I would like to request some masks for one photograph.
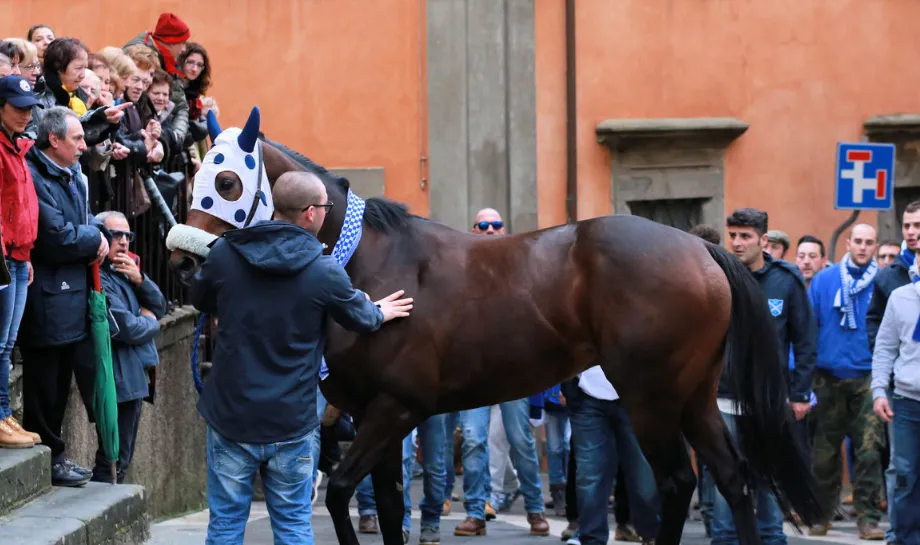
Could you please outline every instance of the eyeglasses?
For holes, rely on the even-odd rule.
[[[134,241],[135,237],[135,233],[118,230],[109,230],[114,240],[123,238],[127,238],[129,243]]]
[[[20,68],[22,71],[41,72],[42,67],[41,64],[36,62],[31,64],[20,65]]]
[[[327,212],[334,206],[334,202],[328,201],[324,204],[312,204],[302,209],[302,211],[306,211],[307,210],[311,207],[321,208],[325,208]]]
[[[195,67],[200,69],[204,69],[205,65],[204,63],[188,60],[185,63],[186,67],[187,66]]]
[[[497,231],[503,228],[503,221],[494,221],[490,222],[484,221],[480,221],[482,222],[475,223],[474,227],[479,229],[481,231],[487,231],[490,225],[491,225],[493,229]]]

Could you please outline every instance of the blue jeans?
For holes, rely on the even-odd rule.
[[[446,432],[445,423],[445,415],[435,415],[422,422],[417,429],[418,445],[422,452],[423,482],[423,498],[419,505],[422,526],[439,526],[444,502],[445,476],[444,436]],[[411,524],[411,509],[410,488],[412,476],[412,464],[415,457],[415,446],[411,433],[403,441],[403,475],[405,510],[403,528],[409,531]],[[368,474],[359,484],[356,490],[356,499],[358,504],[359,516],[376,515],[372,481]]]
[[[568,467],[569,447],[571,436],[571,428],[567,411],[546,411],[546,421],[545,425],[548,474],[550,484],[565,484],[567,467]]]
[[[539,463],[529,418],[530,405],[528,398],[524,398],[499,404],[502,421],[510,449],[510,457],[517,474],[527,513],[543,513],[545,509],[542,488]]]
[[[313,545],[314,536],[311,524],[312,510],[311,501],[313,462],[312,454],[316,436],[312,431],[304,436],[290,441],[267,444],[250,444],[233,442],[221,436],[209,426],[207,438],[208,472],[208,500],[210,515],[206,544],[211,545],[242,544],[250,510],[253,493],[253,484],[256,472],[260,473],[276,545]]]
[[[446,475],[445,486],[445,500],[452,498],[456,477],[454,463],[454,435],[458,422],[459,416],[459,412],[445,413],[445,425],[446,429],[445,448]]]
[[[320,431],[321,422],[328,404],[318,385],[317,388],[316,398],[317,416],[319,425],[316,429],[312,449],[312,459],[314,460],[311,483],[315,483],[318,476],[320,455],[321,450]]]
[[[658,534],[660,505],[655,478],[651,468],[642,453],[628,416],[619,401],[603,401],[584,395],[573,408],[571,419],[573,450],[576,462],[576,480],[577,504],[580,523],[579,535],[582,545],[606,545],[609,539],[608,502],[618,467],[622,466],[628,490],[631,519],[638,533],[646,539],[654,539]]]
[[[712,519],[714,499],[716,489],[713,477],[701,460],[697,459],[699,470],[698,480],[699,482],[699,496],[701,516],[705,524],[710,524]]]
[[[888,503],[889,528],[886,532],[886,541],[889,543],[897,543],[896,518],[893,499],[895,495],[896,479],[895,456],[895,448],[894,427],[893,423],[888,423],[889,452],[889,463],[884,473],[886,484],[886,488]],[[889,401],[892,397],[892,392],[889,390],[888,395]]]
[[[763,545],[787,545],[787,539],[783,527],[783,514],[775,498],[770,491],[762,487],[755,491],[754,497],[758,529]],[[712,530],[712,545],[738,545],[738,539],[729,505],[717,488],[714,494],[713,514],[711,526]],[[728,427],[729,433],[735,438],[737,434],[736,416],[722,413],[723,419]]]
[[[895,459],[896,479],[893,500],[895,504],[894,510],[897,520],[897,537],[899,545],[920,545],[920,492],[920,402],[894,394],[891,399],[894,414],[893,425],[894,439],[896,446],[894,454]]]
[[[490,492],[489,453],[488,444],[489,418],[490,406],[458,412],[458,422],[462,430],[462,456],[463,476],[464,506],[467,516],[481,520],[485,520],[485,504],[489,497]]]
[[[9,383],[13,348],[16,341],[25,306],[28,287],[28,263],[10,258],[6,258],[11,277],[11,283],[0,292],[0,420],[4,420],[12,415],[10,404]]]

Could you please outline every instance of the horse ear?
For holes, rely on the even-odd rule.
[[[253,109],[243,129],[238,138],[238,144],[243,151],[250,153],[254,151],[260,127],[260,110],[256,105]]]
[[[212,109],[207,113],[207,125],[209,136],[211,140],[212,146],[216,139],[222,131],[219,125],[219,123]]]

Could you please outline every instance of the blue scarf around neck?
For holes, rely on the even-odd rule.
[[[872,284],[878,271],[878,267],[874,258],[863,268],[857,267],[852,261],[848,252],[837,265],[840,271],[841,287],[835,295],[834,308],[839,309],[842,314],[840,326],[846,329],[853,330],[857,329],[855,306],[857,295]],[[862,269],[862,274],[858,279],[854,278],[854,271],[858,272]]]
[[[908,269],[914,265],[915,259],[915,253],[908,248],[906,241],[902,241],[901,246],[901,250],[900,257],[902,261]]]

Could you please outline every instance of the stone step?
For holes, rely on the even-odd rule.
[[[115,485],[92,482],[81,488],[70,488],[56,487],[36,499],[0,518],[0,535],[3,543],[27,545],[131,545],[143,543],[149,538],[149,521],[146,515],[146,495],[143,487],[135,485]]]
[[[27,449],[0,449],[0,516],[8,513],[43,493],[51,490],[51,458],[50,449],[42,445]]]

